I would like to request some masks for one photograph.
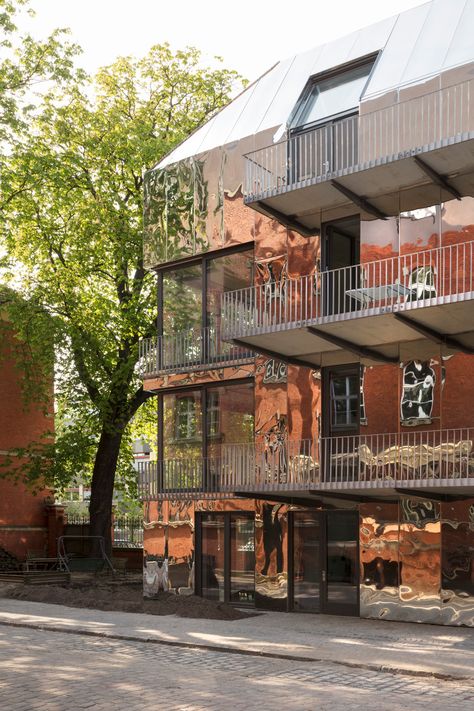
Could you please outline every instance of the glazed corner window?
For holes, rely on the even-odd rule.
[[[316,124],[349,114],[354,113],[358,110],[361,95],[364,89],[375,60],[371,59],[356,66],[326,77],[322,76],[316,80],[311,80],[304,92],[297,106],[290,128],[294,129]]]
[[[332,430],[343,430],[354,429],[358,428],[359,410],[360,386],[360,374],[357,369],[357,372],[345,373],[339,373],[335,372],[330,374],[330,424]]]

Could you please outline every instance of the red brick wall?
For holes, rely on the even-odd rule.
[[[52,416],[44,414],[42,406],[34,403],[25,404],[21,388],[22,375],[16,366],[12,346],[14,342],[13,337],[2,325],[2,341],[0,345],[0,463],[5,461],[5,454],[13,449],[24,447],[40,438],[41,434],[51,429],[53,425]],[[0,475],[0,545],[21,559],[25,557],[28,550],[41,550],[47,545],[48,539],[47,517],[44,501],[52,492],[45,489],[35,495],[21,483],[17,483]],[[14,458],[14,465],[21,473],[21,460]]]

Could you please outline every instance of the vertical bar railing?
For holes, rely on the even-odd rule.
[[[167,459],[160,462],[147,462],[139,464],[139,495],[142,500],[178,497],[230,496],[235,493],[266,491],[291,491],[334,488],[378,488],[383,487],[431,485],[467,485],[474,477],[474,428],[423,431],[406,431],[395,433],[358,434],[306,440],[276,439],[252,443],[222,445],[214,455],[205,459],[199,458]]]
[[[282,189],[295,188],[310,181],[328,177],[335,171],[343,171],[382,157],[402,155],[415,146],[427,146],[474,130],[474,110],[472,102],[474,78],[455,85],[438,89],[418,97],[409,98],[387,107],[336,121],[291,137],[274,145],[263,148],[246,155],[244,194],[248,202]]]
[[[323,487],[350,488],[358,485],[363,487],[394,486],[401,483],[408,486],[425,482],[447,481],[452,484],[474,478],[474,429],[468,428],[458,429],[371,434],[325,438],[321,439],[321,483]]]
[[[222,335],[224,339],[240,338],[253,333],[274,331],[302,326],[314,323],[385,312],[390,309],[402,309],[407,310],[449,301],[473,299],[474,242],[460,242],[455,244],[328,271],[319,272],[291,279],[270,282],[241,290],[224,294],[222,302]]]
[[[204,329],[194,329],[187,331],[143,340],[139,342],[139,371],[142,377],[171,372],[177,372],[200,368],[252,360],[254,356],[250,349],[228,343],[223,340],[220,327],[211,326]]]

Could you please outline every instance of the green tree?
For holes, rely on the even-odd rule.
[[[2,182],[1,238],[7,253],[9,283],[17,285],[23,301],[10,304],[11,317],[21,335],[33,347],[39,369],[48,367],[46,354],[53,340],[56,348],[56,395],[59,413],[55,444],[39,446],[28,473],[31,480],[45,475],[63,484],[79,473],[91,471],[91,533],[109,538],[113,491],[117,470],[123,483],[131,472],[130,440],[133,417],[151,395],[144,391],[136,371],[139,338],[153,336],[156,328],[155,279],[144,268],[142,252],[142,198],[144,173],[227,101],[241,78],[232,70],[203,68],[199,51],[191,48],[173,53],[167,44],[153,47],[143,59],[120,58],[91,79],[82,76],[43,94],[26,132],[21,132],[4,160]],[[30,315],[35,312],[48,315],[37,322]],[[27,335],[27,326],[35,332]]]
[[[44,40],[37,40],[27,33],[19,34],[16,24],[18,15],[24,12],[32,14],[28,0],[0,0],[0,140],[5,148],[5,140],[17,140],[19,131],[27,129],[30,116],[34,110],[33,91],[39,91],[49,82],[60,84],[71,80],[73,76],[80,77],[83,73],[74,68],[74,59],[80,52],[78,46],[66,41],[67,31],[63,29],[57,29]]]

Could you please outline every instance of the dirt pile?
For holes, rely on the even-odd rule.
[[[175,615],[187,618],[230,620],[243,619],[252,616],[256,613],[242,611],[224,603],[208,600],[195,596],[181,596],[162,591],[155,599],[144,599],[142,595],[142,581],[130,582],[111,581],[107,582],[92,580],[56,585],[9,585],[0,590],[0,596],[16,599],[64,605],[71,607],[138,613],[145,613],[155,615]]]

